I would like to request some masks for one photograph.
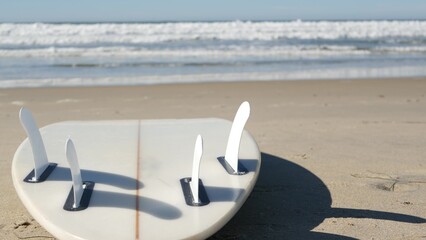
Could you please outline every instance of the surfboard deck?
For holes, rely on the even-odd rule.
[[[232,123],[224,119],[208,118],[200,119],[128,120],[100,121],[73,121],[51,124],[40,129],[49,161],[58,164],[46,181],[39,183],[30,183],[22,181],[34,167],[32,150],[28,139],[24,140],[15,153],[12,166],[12,175],[15,188],[24,205],[36,220],[53,235],[60,239],[203,239],[215,233],[231,219],[243,204],[252,190],[257,179],[261,163],[260,152],[254,139],[247,131],[243,132],[239,153],[240,162],[247,168],[248,173],[244,175],[230,175],[216,158],[224,156],[229,133]],[[66,160],[64,145],[69,136],[73,139],[77,153],[83,181],[93,181],[95,184],[88,208],[81,211],[65,211],[63,207],[72,186],[70,170]],[[200,170],[200,176],[210,201],[208,205],[197,207],[187,205],[182,190],[180,179],[191,176],[194,143],[198,134],[203,135],[204,147]]]

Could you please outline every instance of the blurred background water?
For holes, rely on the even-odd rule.
[[[229,22],[173,22],[137,23],[0,23],[0,87],[33,86],[129,85],[140,84],[155,84],[181,82],[313,79],[393,77],[409,77],[426,76],[426,21],[288,21],[268,22],[233,21]]]

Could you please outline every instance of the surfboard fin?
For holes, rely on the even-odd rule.
[[[73,211],[77,211],[86,209],[88,207],[95,183],[87,181],[83,182],[81,174],[81,171],[79,167],[77,155],[74,144],[70,138],[68,138],[65,145],[67,161],[70,166],[71,174],[72,178],[73,186],[64,205],[64,210]]]
[[[27,135],[33,152],[34,168],[24,179],[25,182],[32,183],[37,183],[45,181],[47,178],[57,165],[56,163],[49,163],[48,160],[44,144],[38,127],[30,111],[23,107],[20,109],[19,116],[20,122],[25,131]]]
[[[193,197],[194,203],[198,203],[200,202],[199,197],[199,176],[200,162],[203,152],[203,140],[201,136],[202,135],[198,135],[196,141],[194,151],[193,163],[192,174],[190,185],[191,190]]]
[[[226,149],[225,156],[218,157],[219,161],[229,174],[236,175],[243,175],[248,173],[248,170],[240,163],[238,158],[239,156],[239,151],[241,140],[242,134],[246,123],[250,115],[250,106],[249,102],[245,101],[240,106],[235,116],[230,132]]]
[[[203,140],[201,136],[202,135],[198,135],[196,141],[194,151],[192,171],[192,175],[191,178],[184,178],[180,180],[183,192],[187,205],[194,206],[202,206],[206,205],[210,202],[209,200],[203,184],[199,176],[200,162],[202,157],[203,151]]]

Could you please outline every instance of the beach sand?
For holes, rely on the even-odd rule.
[[[18,112],[21,106],[26,106],[32,111],[40,127],[59,121],[70,120],[181,118],[217,117],[232,120],[240,103],[245,100],[251,101],[252,114],[246,128],[255,137],[262,152],[262,168],[256,187],[245,204],[233,219],[212,238],[219,239],[426,239],[426,79],[371,79],[367,80],[340,80],[221,83],[115,87],[8,89],[0,90],[0,239],[47,239],[51,237],[26,211],[15,192],[10,173],[12,159],[15,151],[26,136],[19,123]]]

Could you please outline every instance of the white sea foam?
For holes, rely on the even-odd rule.
[[[118,43],[134,44],[147,43],[155,43],[188,40],[238,40],[242,41],[288,39],[380,39],[400,37],[415,37],[426,38],[426,21],[329,21],[307,22],[302,21],[282,22],[236,22],[190,23],[173,23],[107,24],[50,24],[42,23],[20,24],[0,24],[0,45],[23,46],[79,45],[85,44]]]
[[[353,46],[335,46],[331,45],[311,46],[295,45],[297,46],[254,47],[230,47],[223,49],[188,48],[184,49],[173,49],[167,48],[159,49],[155,49],[128,47],[106,47],[84,48],[59,48],[51,47],[47,48],[25,49],[6,49],[0,50],[0,57],[141,57],[154,59],[155,58],[169,58],[177,57],[181,58],[198,57],[220,58],[241,57],[268,57],[272,56],[289,57],[308,57],[325,56],[348,55],[357,55],[370,54],[371,50],[359,49]],[[380,51],[417,52],[422,51],[426,52],[426,47],[407,47],[403,48],[386,48],[376,49]]]

